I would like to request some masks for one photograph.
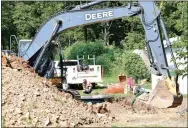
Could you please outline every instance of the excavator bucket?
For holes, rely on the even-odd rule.
[[[153,90],[149,93],[144,93],[137,98],[138,100],[151,105],[158,108],[169,108],[176,107],[180,105],[181,105],[181,104],[183,100],[183,96],[180,94],[174,92],[176,92],[175,88],[176,89],[175,85],[174,85],[170,83],[169,85],[169,79],[168,81],[164,80],[160,80],[157,84],[154,90]]]

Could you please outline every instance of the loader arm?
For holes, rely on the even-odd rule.
[[[28,48],[26,52],[23,56],[24,59],[29,61],[34,68],[36,72],[42,71],[41,68],[44,69],[44,65],[48,66],[50,63],[45,59],[48,59],[52,53],[51,42],[61,33],[66,30],[79,26],[92,24],[102,22],[118,19],[124,17],[139,16],[142,23],[145,31],[145,35],[146,45],[151,65],[155,70],[157,75],[161,75],[167,77],[171,79],[170,73],[169,72],[175,69],[170,69],[168,66],[167,60],[162,40],[162,31],[167,41],[169,40],[167,34],[160,12],[159,8],[155,4],[153,1],[144,1],[140,0],[137,4],[128,4],[128,6],[93,10],[85,9],[91,6],[107,1],[99,0],[83,5],[78,5],[73,9],[67,12],[60,12],[53,16],[43,24],[34,38],[31,44]],[[173,95],[178,95],[179,91],[177,88],[178,84],[176,83],[174,88],[175,88]]]

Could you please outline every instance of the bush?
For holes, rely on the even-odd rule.
[[[136,81],[142,79],[150,79],[150,74],[143,61],[141,57],[138,55],[129,51],[130,52],[124,52],[121,50],[112,46],[108,47],[104,46],[102,41],[98,41],[94,42],[88,42],[86,43],[82,42],[78,42],[67,48],[66,49],[64,53],[66,59],[77,59],[77,55],[81,56],[83,55],[86,57],[89,55],[95,55],[96,57],[96,64],[104,66],[105,77],[110,75],[115,76],[124,73],[129,76],[133,77]],[[89,64],[89,61],[85,58],[86,59],[86,63]]]
[[[77,59],[77,55],[82,56],[84,55],[86,58],[89,54],[91,56],[95,55],[96,57],[101,55],[101,54],[105,53],[106,49],[103,44],[102,41],[98,41],[94,42],[77,42],[71,46],[67,48],[64,52],[64,55],[66,59]]]
[[[77,55],[81,56],[80,57],[84,55],[86,58],[89,55],[95,55],[96,57],[96,64],[104,66],[104,69],[105,75],[109,75],[111,71],[113,61],[115,61],[115,54],[119,52],[119,49],[115,48],[114,46],[110,46],[106,47],[102,41],[99,40],[95,42],[78,42],[69,47],[65,49],[64,54],[65,58],[68,59],[77,59]],[[84,59],[86,59],[85,63],[90,64],[91,64],[90,61],[87,60],[87,58]]]
[[[139,33],[133,32],[132,32],[128,33],[128,35],[124,38],[125,39],[121,41],[123,42],[121,42],[126,50],[142,49],[144,49],[145,45],[144,35],[143,35]]]
[[[151,75],[149,71],[143,61],[141,57],[138,55],[134,53],[130,52],[124,52],[124,53],[119,55],[113,65],[114,69],[113,68],[113,73],[118,74],[116,75],[123,73],[124,73],[128,76],[129,76],[133,77],[136,81],[137,82],[138,80],[145,79],[150,80]]]
[[[110,70],[112,67],[112,61],[109,56],[109,54],[105,53],[107,54],[103,54],[96,59],[96,64],[101,65],[104,67],[104,72],[105,76],[110,74]]]

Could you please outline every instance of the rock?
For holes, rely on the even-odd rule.
[[[25,101],[26,100],[26,96],[25,98],[24,94],[20,95],[20,97],[21,101]]]
[[[51,122],[49,118],[47,117],[44,124],[45,127],[49,125]]]
[[[8,112],[12,113],[14,110],[14,108],[12,108],[8,110],[10,111]]]
[[[38,92],[33,93],[37,96],[40,96],[40,93]]]
[[[58,123],[58,121],[60,117],[59,115],[52,115],[52,120],[57,123]]]
[[[110,116],[108,117],[110,121],[114,121],[115,120],[115,116]]]
[[[38,121],[38,117],[37,117],[33,119],[32,122],[33,126],[36,127]]]
[[[93,104],[90,102],[88,102],[87,105],[90,106]]]
[[[100,118],[105,117],[105,114],[96,113],[98,114],[96,115]]]
[[[66,127],[67,126],[67,122],[65,121],[60,121],[59,123],[61,127]]]
[[[30,112],[27,112],[24,117],[27,117],[25,118],[30,119]]]
[[[9,123],[9,125],[15,125],[16,121],[15,120],[11,120]]]
[[[48,88],[44,88],[43,91],[44,92],[49,92],[49,89]]]
[[[21,108],[16,108],[15,111],[16,114],[22,114]]]

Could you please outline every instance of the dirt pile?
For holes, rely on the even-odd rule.
[[[158,111],[158,109],[150,105],[148,105],[140,101],[137,100],[133,103],[135,104],[132,104],[133,98],[134,100],[134,95],[129,95],[131,96],[119,98],[114,100],[113,103],[114,104],[120,105],[126,110],[133,113],[138,113],[147,114],[145,113],[150,114],[156,114]]]
[[[2,52],[2,57],[1,55],[2,63],[2,67],[9,67],[16,70],[29,70],[29,71],[34,73],[34,69],[28,64],[28,61],[26,61],[22,58],[17,57],[14,55],[9,55]]]
[[[14,126],[19,127],[33,127],[35,126],[40,127],[47,126],[54,127],[58,126],[65,127],[82,126],[91,124],[95,124],[95,126],[110,126],[110,122],[115,119],[106,108],[108,107],[103,104],[92,105],[91,103],[86,104],[80,101],[77,101],[71,98],[68,94],[60,92],[54,87],[49,85],[45,79],[40,77],[33,72],[31,72],[32,68],[28,67],[26,62],[19,58],[14,57],[14,62],[9,60],[13,60],[3,56],[4,59],[2,63],[2,110],[3,126],[12,127]]]

